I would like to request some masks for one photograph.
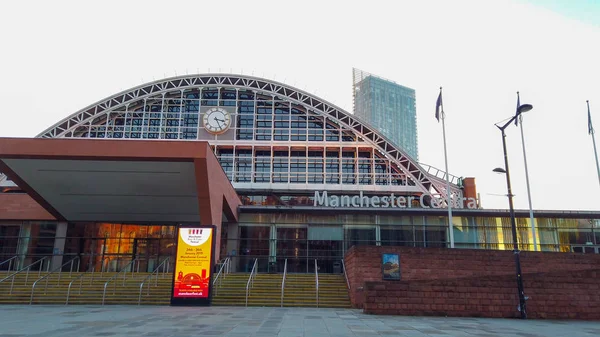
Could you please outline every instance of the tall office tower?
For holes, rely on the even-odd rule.
[[[353,68],[353,92],[354,102],[353,111],[355,115],[378,129],[388,138],[416,160],[418,160],[418,149],[416,115],[416,105],[415,90],[399,85],[394,82],[384,79],[358,69]]]

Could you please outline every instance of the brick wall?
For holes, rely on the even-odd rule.
[[[27,194],[21,193],[6,193],[4,194],[0,194],[0,220],[55,220],[55,218]]]
[[[350,297],[354,307],[363,308],[365,312],[377,314],[431,315],[498,317],[518,317],[518,302],[513,251],[493,251],[485,250],[365,246],[350,248],[345,257],[345,265],[351,288]],[[600,255],[581,255],[566,253],[532,252],[522,252],[521,257],[525,294],[531,298],[528,302],[528,316],[540,318],[563,318],[600,319],[600,264]],[[400,255],[401,271],[401,281],[382,281],[381,258],[382,253],[396,253]]]

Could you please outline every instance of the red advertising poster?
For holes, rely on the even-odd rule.
[[[207,298],[209,295],[209,288],[211,268],[212,240],[213,228],[180,228],[179,233],[176,257],[176,265],[173,294],[173,298]]]

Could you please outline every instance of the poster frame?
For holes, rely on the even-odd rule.
[[[184,224],[178,225],[175,243],[175,258],[173,272],[171,275],[171,287],[170,306],[210,306],[212,301],[212,292],[213,274],[215,263],[215,248],[217,232],[217,227],[214,225],[203,225]],[[189,228],[195,228],[204,229],[202,228],[212,229],[211,252],[210,267],[208,291],[208,296],[205,298],[174,297],[175,285],[175,279],[177,268],[177,251],[179,243],[180,231]]]
[[[382,279],[385,280],[390,280],[397,281],[401,279],[401,264],[399,254],[395,253],[383,253],[381,257],[381,261]],[[390,273],[386,274],[385,266],[386,260],[387,262],[390,258],[394,260],[398,261],[398,269],[397,276],[395,276]]]

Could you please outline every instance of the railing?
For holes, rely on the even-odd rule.
[[[4,265],[5,263],[9,263],[9,265],[7,271],[9,272],[11,271],[13,262],[11,262],[19,257],[18,255],[16,256],[14,256],[0,263],[0,266]]]
[[[283,307],[284,290],[286,277],[287,271],[287,257],[285,260],[284,266],[284,270],[282,279],[281,292],[281,305],[279,306]]]
[[[248,300],[250,285],[252,284],[253,287],[254,278],[257,273],[258,267],[258,258],[256,258],[254,263],[247,283],[246,290],[246,296],[245,303],[246,307],[248,304]]]
[[[49,257],[42,257],[42,258],[36,261],[16,272],[0,280],[0,283],[4,282],[4,281],[9,279],[12,278],[11,283],[9,294],[12,294],[14,283],[15,276],[23,272],[26,272],[25,284],[27,283],[29,274],[31,267],[39,263],[40,264],[39,268],[38,277],[40,276],[42,271],[44,262]],[[48,261],[47,268],[46,272],[47,271],[49,270],[50,265],[50,261]]]
[[[127,264],[124,268],[108,280],[106,282],[104,285],[103,295],[102,300],[102,305],[104,305],[105,301],[106,290],[108,285],[111,281],[115,280],[114,284],[113,293],[113,295],[116,291],[116,280],[122,272],[123,276],[123,285],[125,285],[126,275],[128,271],[128,268],[131,267],[131,271],[132,275],[136,269],[136,263],[137,265],[137,269],[139,273],[139,260],[137,259],[133,259],[132,261]]]
[[[229,273],[231,260],[228,256],[221,265],[221,266],[214,280],[213,280],[213,288],[216,295],[218,287],[215,287],[214,286],[217,285],[217,282],[221,282],[225,275],[225,274]],[[222,277],[220,276],[223,275]]]
[[[451,183],[457,185],[461,185],[461,178],[448,173],[444,171],[430,165],[422,163],[418,164],[427,171],[427,173],[438,178],[445,180],[447,175],[450,182]]]
[[[60,280],[62,273],[62,268],[67,265],[70,264],[69,276],[71,276],[73,271],[74,262],[77,260],[77,272],[79,269],[80,261],[79,257],[74,257],[74,258],[58,267],[49,272],[45,275],[34,282],[32,286],[29,305],[31,305],[33,301],[34,296],[35,288],[38,282],[44,279],[46,280],[44,288],[44,294],[46,294],[48,284],[49,276],[53,275],[54,272],[58,271],[58,275],[57,284],[58,286],[60,284]]]
[[[77,280],[81,281],[80,282],[79,287],[79,296],[81,293],[83,278],[88,275],[86,274],[88,273],[83,273],[77,277],[70,282],[68,288],[65,305],[68,305],[69,301],[72,284]],[[102,263],[101,267],[100,276],[101,277],[103,276],[104,268],[104,260],[110,260],[110,257],[105,257],[98,261],[90,267],[92,267],[90,282],[90,285],[92,285],[94,277],[95,267],[98,262]]]
[[[88,272],[94,273],[98,262],[102,262],[101,266],[100,267],[101,272],[108,271],[110,263],[111,258],[114,258],[110,256],[104,256],[104,257],[92,264],[93,263],[88,264]],[[93,255],[89,258],[92,259],[99,256],[93,256]],[[105,261],[107,262],[105,264],[104,260]]]
[[[314,260],[315,268],[316,288],[316,303],[317,309],[319,306],[319,285],[318,272],[318,268],[317,259]]]
[[[161,267],[163,268],[162,272],[164,277],[166,269],[167,271],[169,266],[170,257],[167,257],[158,265],[152,273],[142,280],[141,285],[140,283],[140,288],[138,300],[138,305],[142,304],[141,303],[142,292],[144,284],[156,273],[155,282],[155,286],[159,285],[158,284],[158,277],[160,273],[159,271]],[[148,283],[147,292],[148,297],[150,294],[150,284]]]
[[[345,267],[344,259],[342,259],[341,262],[342,262],[342,266],[343,274],[344,274],[347,285],[348,290],[352,289],[350,288],[349,279],[348,279]]]

